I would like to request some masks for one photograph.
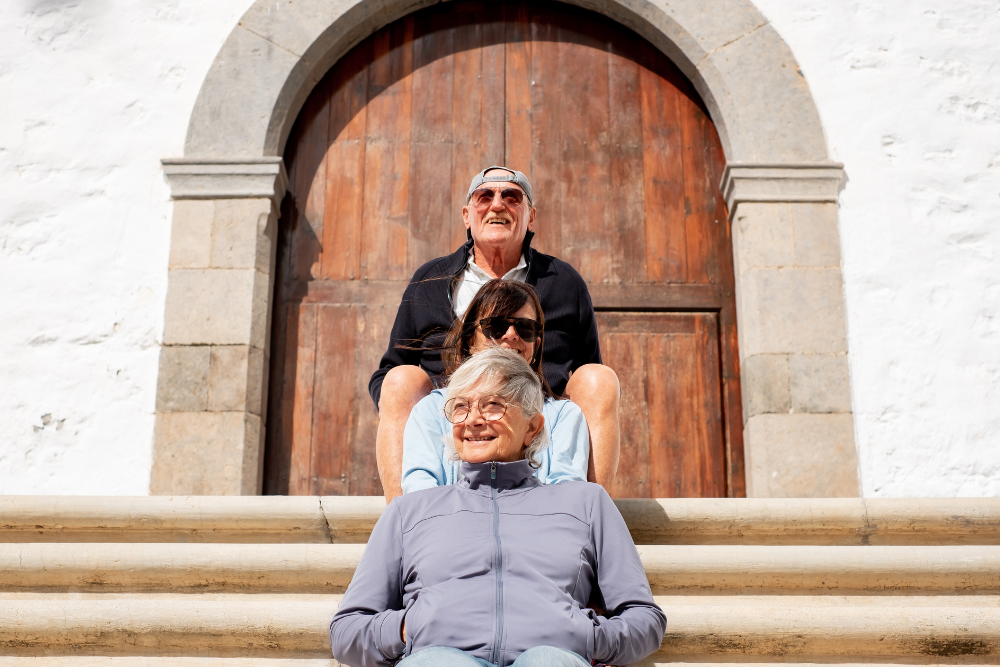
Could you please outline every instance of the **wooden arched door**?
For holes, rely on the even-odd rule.
[[[373,449],[378,420],[366,384],[388,342],[388,335],[405,283],[422,262],[451,252],[466,239],[460,212],[471,176],[487,165],[504,164],[524,171],[532,181],[538,209],[535,248],[570,262],[588,281],[597,312],[603,358],[622,379],[622,455],[614,495],[621,497],[711,497],[744,495],[742,441],[731,242],[724,202],[719,189],[724,161],[717,133],[694,89],[670,61],[641,37],[601,16],[569,5],[533,1],[481,2],[444,2],[388,25],[362,42],[337,63],[311,94],[290,137],[285,156],[291,186],[282,208],[275,291],[265,473],[265,493],[356,495],[381,494]]]

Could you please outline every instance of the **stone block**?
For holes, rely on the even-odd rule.
[[[737,305],[740,318],[739,338],[741,358],[745,359],[758,354],[832,354],[846,352],[846,324],[844,312],[841,274],[839,269],[806,268],[785,268],[781,269],[754,269],[737,277]]]
[[[208,411],[234,411],[245,410],[252,414],[261,415],[265,402],[263,389],[265,356],[262,350],[247,346],[212,346],[211,351],[211,368],[209,378]]]
[[[251,325],[249,342],[251,346],[262,349],[266,348],[269,342],[270,327],[271,299],[273,292],[273,276],[255,270],[253,282],[253,294],[251,308]]]
[[[751,417],[760,414],[779,414],[788,413],[791,408],[791,402],[789,388],[789,370],[787,355],[767,354],[769,355],[755,355],[744,360],[741,365],[741,385],[744,408],[744,422]]]
[[[259,272],[251,269],[218,269],[196,270],[179,269],[170,271],[165,310],[164,343],[168,345],[194,345],[217,344],[225,345],[250,344],[256,338],[258,347],[263,347],[265,322],[255,322],[252,316],[264,291],[258,284]]]
[[[175,200],[170,245],[169,268],[208,268],[210,261],[212,223],[214,212],[214,203],[210,201],[186,200]]]
[[[849,414],[799,414],[765,415],[750,417],[745,428],[745,447],[747,451],[748,496],[757,497],[788,498],[827,497],[855,497],[859,495],[858,465],[854,439],[853,416]]]
[[[732,232],[737,275],[755,268],[782,267],[795,266],[795,241],[792,205],[777,203],[746,203],[739,206]]]
[[[240,412],[162,412],[157,415],[154,433],[154,459],[151,480],[151,493],[157,495],[244,495],[256,493],[260,454],[259,450],[261,435],[260,418]]]
[[[229,268],[256,269],[268,272],[270,261],[269,255],[270,245],[265,236],[263,240],[266,247],[262,263],[259,248],[262,242],[262,231],[267,227],[267,219],[271,213],[272,208],[270,199],[231,199],[215,201],[215,214],[212,226],[211,251],[211,268]]]
[[[161,348],[158,379],[156,408],[158,412],[193,411],[205,410],[208,403],[209,387],[210,347],[205,346],[165,346]]]
[[[261,419],[258,415],[245,414],[245,425],[241,484],[240,491],[241,495],[260,495],[262,491],[265,433]]]
[[[723,137],[729,163],[779,164],[824,162],[828,160],[825,139],[819,116],[807,84],[788,46],[769,23],[721,46],[698,63],[697,68],[705,87],[711,90],[715,109],[710,109]]]
[[[232,346],[211,346],[211,365],[209,383],[208,410],[218,412],[247,410],[249,346],[241,345]]]
[[[283,93],[287,90],[298,90],[290,82],[291,78],[303,79],[311,74],[308,67],[301,67],[300,56],[238,25],[231,32],[217,55],[201,89],[193,110],[184,151],[185,156],[194,157],[202,156],[209,157],[224,156],[228,159],[251,158],[280,154],[280,129],[270,133],[277,106],[287,108],[289,112],[303,100],[295,101],[293,95]],[[292,77],[296,68],[303,70],[297,77]],[[280,121],[273,125],[278,128],[283,126]]]
[[[795,412],[820,413],[847,413],[852,412],[850,384],[846,353],[838,355],[794,355],[789,358],[791,409]]]
[[[838,209],[835,203],[799,203],[791,205],[792,217],[794,221],[795,265],[802,267],[839,267],[841,258],[838,222]],[[738,210],[742,214],[744,205]]]

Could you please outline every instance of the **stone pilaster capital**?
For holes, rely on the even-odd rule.
[[[835,203],[846,179],[842,163],[767,164],[728,163],[724,172],[721,187],[730,215],[734,216],[737,205],[746,202],[769,203]]]
[[[266,157],[253,159],[171,158],[162,160],[165,175],[170,186],[173,199],[247,199],[268,198],[278,207],[289,183],[282,158],[278,157]]]

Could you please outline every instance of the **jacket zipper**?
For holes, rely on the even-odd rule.
[[[500,519],[497,493],[496,470],[496,462],[491,462],[491,496],[493,507],[493,516],[496,559],[496,607],[497,621],[493,652],[491,662],[502,667],[500,663],[500,654],[504,620],[502,604],[503,596],[502,571],[502,552],[499,531],[499,523]]]

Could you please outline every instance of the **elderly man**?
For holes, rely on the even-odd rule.
[[[577,403],[587,420],[592,442],[588,478],[610,490],[616,473],[619,451],[618,403],[620,388],[615,372],[602,365],[592,303],[584,280],[568,263],[530,248],[536,214],[530,184],[523,173],[504,167],[489,167],[474,177],[462,213],[469,240],[453,254],[430,261],[417,270],[404,293],[390,336],[389,346],[368,386],[380,416],[376,446],[379,473],[387,501],[402,494],[400,483],[404,426],[413,407],[433,390],[435,380],[444,372],[438,348],[455,318],[463,314],[481,285],[494,278],[525,281],[536,290],[546,319],[543,373],[553,391]]]

